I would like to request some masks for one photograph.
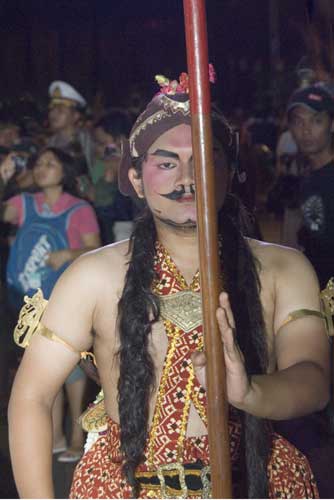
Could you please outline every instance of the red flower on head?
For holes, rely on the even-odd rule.
[[[182,72],[179,77],[179,85],[182,90],[181,91],[183,90],[183,92],[189,93],[189,76],[186,72]]]
[[[162,75],[156,75],[155,78],[160,87],[160,93],[170,95],[174,95],[177,93],[184,93],[189,94],[189,76],[186,72],[182,72],[179,77],[179,81],[175,80],[170,80]],[[216,73],[214,68],[212,64],[209,64],[209,80],[212,84],[216,82]]]
[[[209,81],[212,83],[216,83],[217,78],[216,73],[216,72],[213,65],[210,62],[209,67]]]

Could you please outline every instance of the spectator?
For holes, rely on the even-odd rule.
[[[299,232],[299,243],[303,247],[305,255],[309,258],[317,273],[322,288],[334,273],[333,255],[334,251],[334,166],[333,155],[334,101],[332,96],[325,86],[317,85],[312,85],[296,92],[292,96],[288,105],[288,113],[289,127],[300,152],[305,156],[310,166],[310,173],[301,184],[301,196],[302,226]]]
[[[129,116],[125,111],[117,109],[112,109],[96,123],[94,130],[96,160],[91,175],[94,185],[94,203],[100,226],[103,244],[108,244],[129,237],[132,229],[133,207],[132,201],[121,194],[118,189],[118,170],[120,161],[122,141],[127,138],[131,127],[131,122]]]
[[[304,159],[298,153],[298,149],[290,130],[286,129],[280,134],[276,150],[276,170],[277,182],[281,183],[283,190],[285,185],[285,191],[280,198],[280,203],[282,203],[283,218],[281,228],[281,244],[298,249],[298,240],[297,235],[301,222],[301,218],[298,195],[298,189],[299,179],[303,172]]]
[[[61,81],[55,81],[50,84],[49,91],[50,99],[48,116],[50,129],[52,135],[47,144],[48,146],[60,148],[72,155],[76,160],[78,170],[77,175],[79,179],[79,186],[81,194],[87,195],[90,189],[89,170],[92,164],[93,153],[91,136],[89,132],[83,125],[84,112],[87,104],[85,99],[72,86],[65,82]]]
[[[19,143],[13,146],[10,151],[12,154],[11,156],[15,164],[15,175],[7,182],[3,195],[3,200],[6,200],[17,194],[24,192],[32,192],[36,191],[36,186],[34,180],[32,169],[36,159],[37,147],[33,142],[27,139],[21,139]]]
[[[9,199],[4,205],[3,220],[19,227],[14,243],[11,247],[7,270],[7,283],[12,306],[17,310],[21,306],[23,294],[32,294],[40,287],[47,300],[57,279],[71,262],[81,254],[100,245],[98,225],[92,208],[87,203],[76,196],[76,181],[72,158],[61,150],[49,147],[39,154],[33,167],[33,175],[40,192],[32,194],[23,193]],[[86,380],[85,375],[77,366],[67,379],[65,384],[72,421],[71,445],[66,451],[66,442],[62,427],[63,415],[63,392],[57,397],[53,412],[54,434],[54,452],[65,451],[58,460],[69,461],[77,460],[81,454],[84,436],[81,428],[77,421],[81,413]],[[15,171],[15,166],[12,153],[1,165],[0,170],[2,178],[5,183],[12,177]]]
[[[17,318],[16,314],[12,317],[10,309],[8,308],[7,297],[5,286],[6,280],[6,269],[9,252],[9,246],[10,242],[15,236],[17,228],[0,220],[0,271],[1,275],[0,292],[0,317],[1,325],[0,334],[2,338],[1,342],[0,359],[0,403],[2,411],[6,409],[11,381],[9,374],[10,359],[14,365],[15,360],[18,356],[17,348],[11,340],[9,333],[12,330]],[[4,188],[2,199],[5,200],[23,191],[32,193],[35,189],[31,166],[31,162],[34,161],[33,154],[36,150],[32,143],[22,142],[12,147],[13,157],[15,165],[15,174]],[[9,153],[8,149],[4,148],[3,153],[7,152],[0,160],[0,165]]]
[[[20,134],[20,127],[16,124],[13,122],[4,121],[0,122],[0,146],[9,149],[15,144],[19,142]]]

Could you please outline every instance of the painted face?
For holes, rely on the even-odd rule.
[[[316,155],[323,152],[331,148],[331,134],[333,127],[332,120],[327,112],[315,112],[302,106],[297,106],[291,110],[289,117],[289,127],[292,134],[301,153],[308,155]]]
[[[63,104],[58,104],[50,108],[48,116],[50,128],[53,133],[58,132],[67,128],[75,126],[79,118],[79,113],[75,108],[67,106]]]
[[[60,186],[63,176],[63,168],[61,163],[55,155],[50,151],[45,151],[38,159],[33,168],[33,174],[35,181],[36,185],[42,189],[56,186]]]
[[[176,225],[185,226],[195,226],[197,219],[195,195],[195,185],[192,146],[191,129],[189,125],[182,124],[169,130],[163,134],[152,144],[147,153],[147,157],[143,164],[142,171],[142,177],[138,178],[135,169],[130,169],[129,177],[139,197],[145,198],[154,216],[160,220]],[[229,173],[224,152],[221,146],[215,144],[216,183],[217,189],[217,208],[221,207],[224,201],[229,179]]]

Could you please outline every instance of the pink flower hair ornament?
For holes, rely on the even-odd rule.
[[[182,93],[189,94],[189,76],[186,72],[182,72],[179,77],[179,81],[175,80],[170,80],[166,77],[162,75],[156,75],[155,78],[160,87],[160,94],[173,95]],[[210,62],[209,67],[209,80],[212,84],[216,82],[216,73],[214,67]]]

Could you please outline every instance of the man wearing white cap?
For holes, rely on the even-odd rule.
[[[47,145],[64,149],[78,157],[81,152],[85,159],[89,168],[92,160],[92,141],[89,133],[80,124],[81,119],[87,103],[83,96],[78,92],[69,84],[63,81],[53,81],[49,88],[49,93],[50,99],[48,116],[50,129],[53,133]]]

